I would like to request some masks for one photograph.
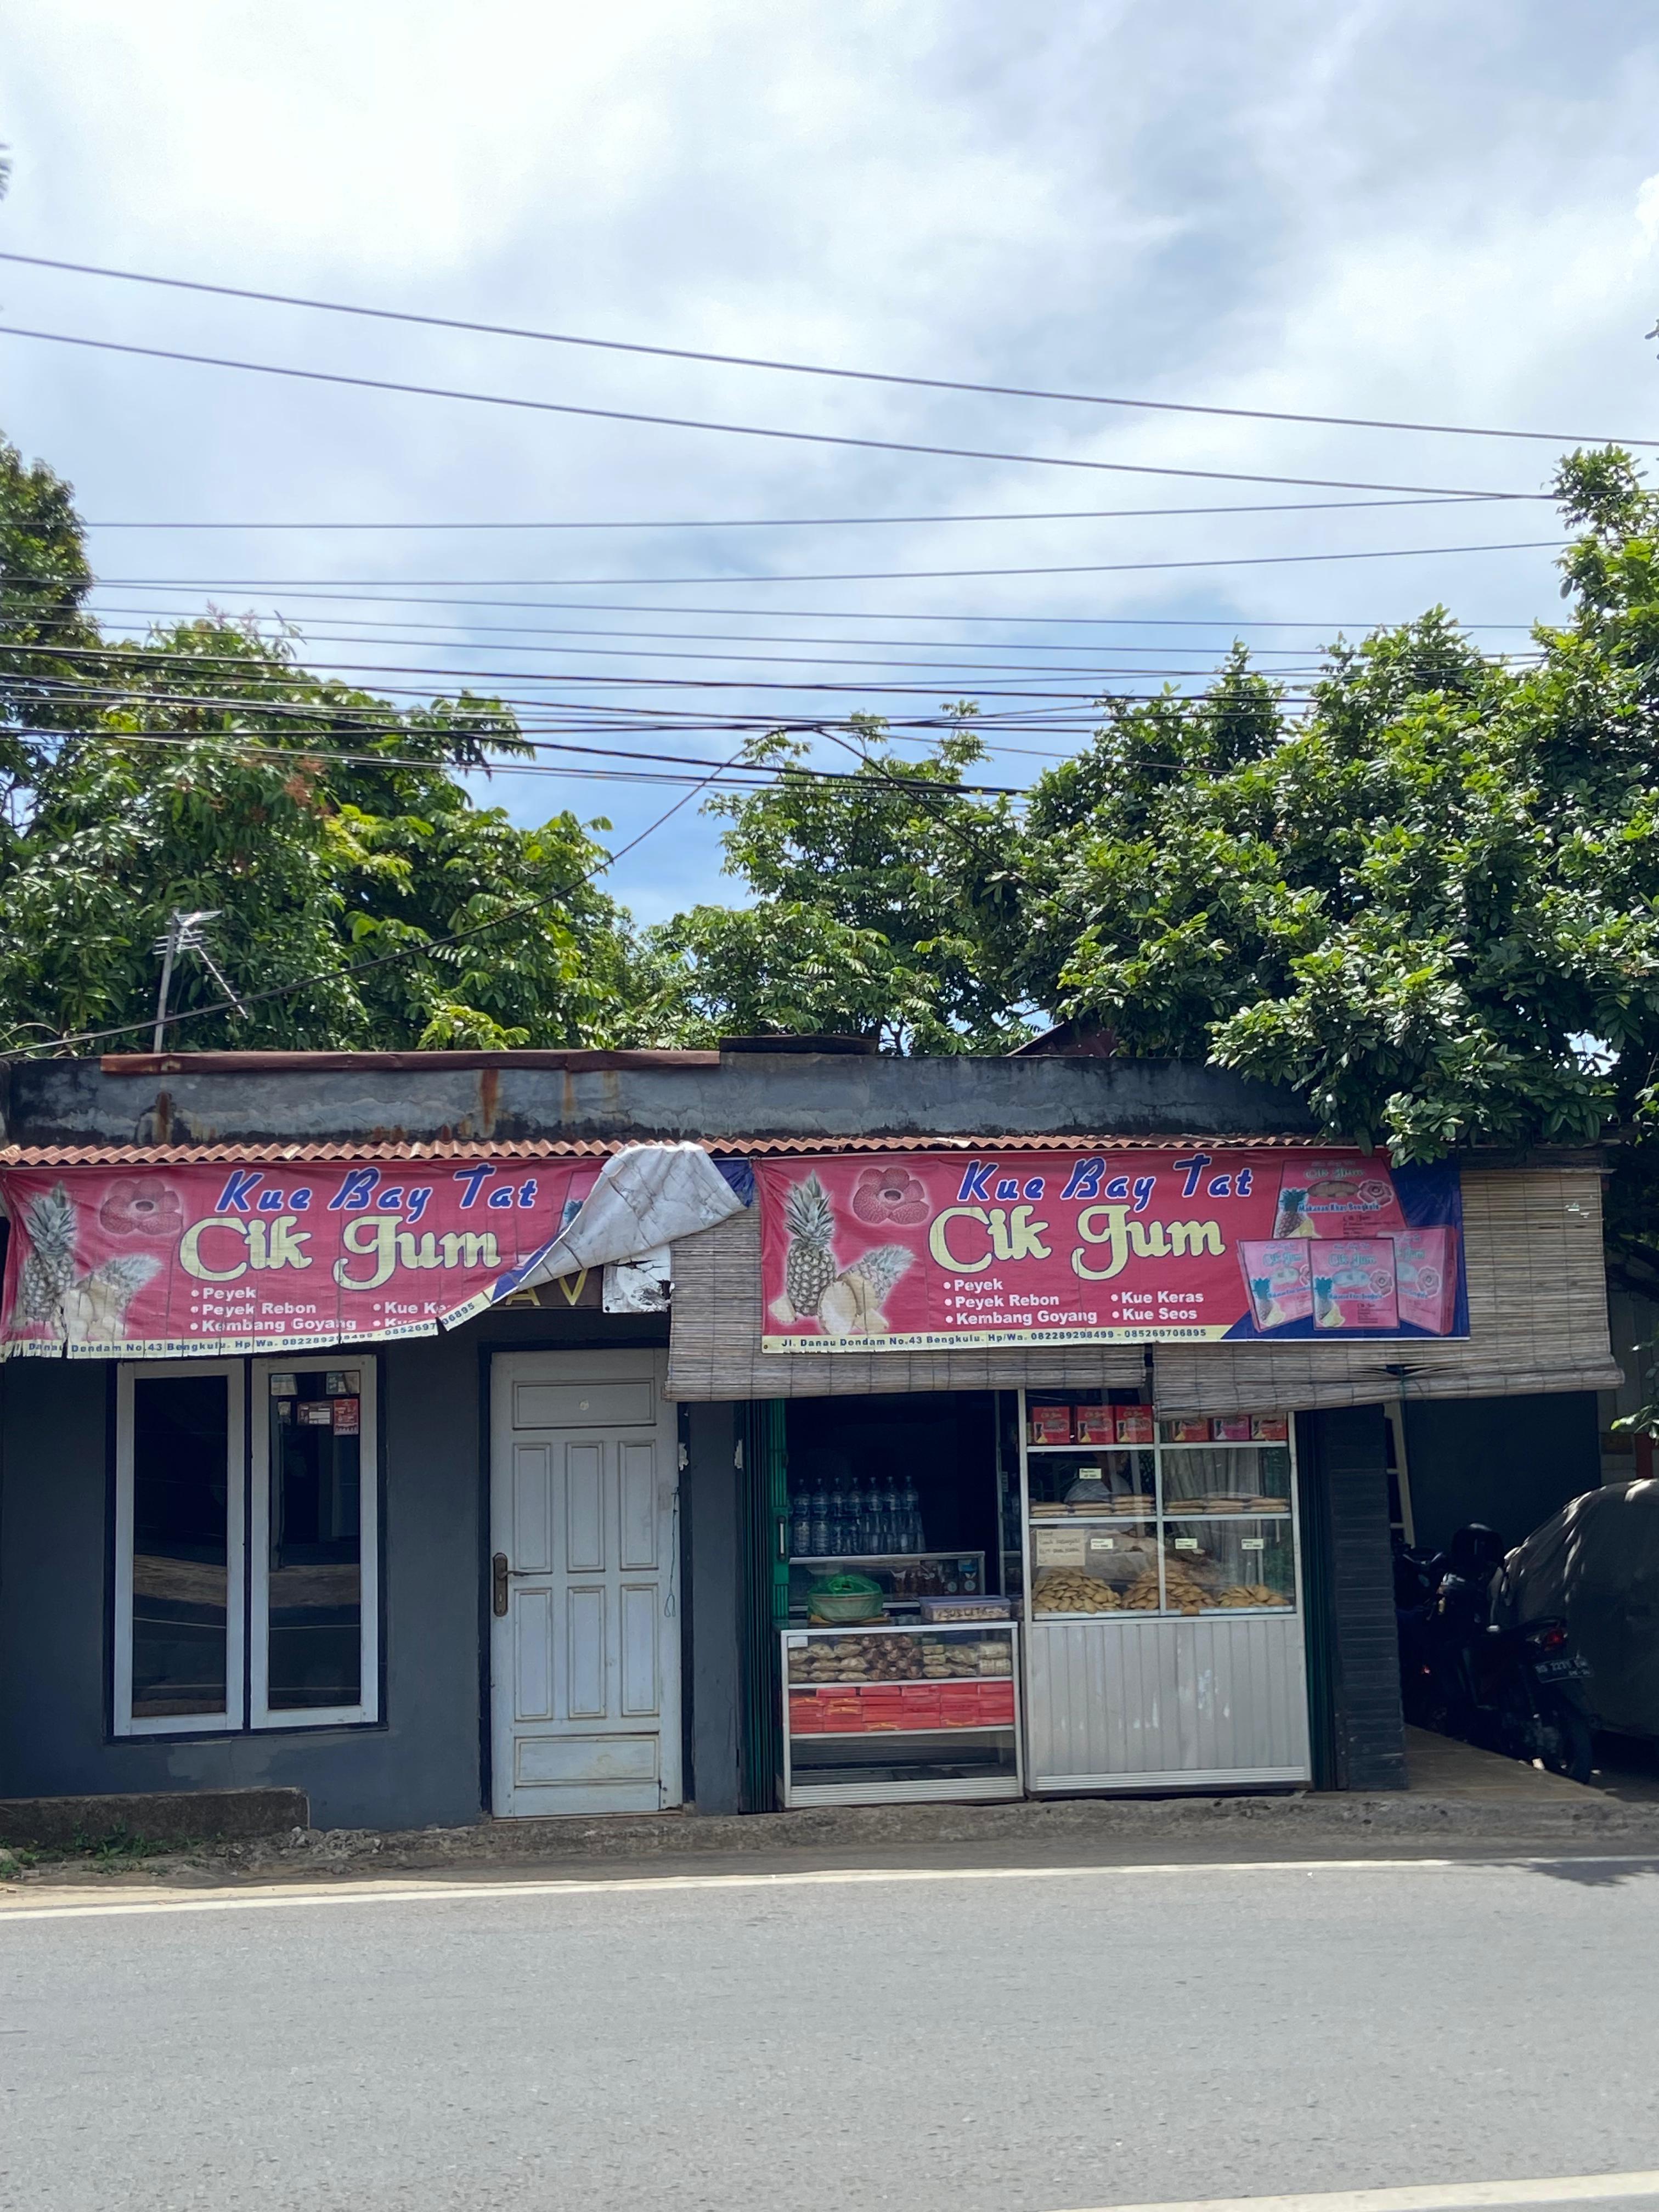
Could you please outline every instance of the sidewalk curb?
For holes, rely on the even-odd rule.
[[[311,1830],[230,1844],[217,1856],[243,1872],[381,1867],[407,1869],[696,1855],[744,1855],[788,1850],[1061,1843],[1076,1844],[1237,1840],[1294,1848],[1319,1842],[1407,1841],[1419,1844],[1524,1840],[1559,1846],[1608,1844],[1659,1850],[1659,1804],[1634,1806],[1588,1791],[1582,1804],[1419,1796],[1308,1796],[1024,1801],[1004,1805],[919,1805],[823,1808],[759,1815],[656,1815],[483,1821],[465,1826],[401,1832]]]

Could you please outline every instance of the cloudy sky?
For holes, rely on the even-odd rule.
[[[1072,392],[1598,436],[1658,436],[1659,29],[1638,0],[1565,11],[1556,0],[1190,0],[1175,6],[1001,0],[646,0],[610,9],[555,0],[9,0],[0,66],[0,129],[15,167],[0,228],[5,250],[542,331]],[[1325,640],[1444,602],[1501,647],[1559,607],[1546,502],[1420,504],[1426,493],[1538,492],[1551,475],[1550,443],[1282,423],[906,389],[379,323],[0,264],[0,324],[541,401],[1027,456],[1073,466],[862,450],[349,389],[0,336],[0,430],[76,484],[113,629],[208,602],[298,622],[310,657],[414,696],[465,682],[514,697],[540,734],[629,751],[722,761],[756,720],[836,720],[860,705],[920,724],[967,693],[998,726],[986,781],[1017,787],[1077,738],[1099,693],[1197,680],[1236,633],[1294,680]],[[615,887],[646,920],[721,890],[716,828],[692,804],[618,866]],[[496,780],[521,819],[569,806],[634,836],[685,788],[552,773]],[[604,524],[605,528],[437,529],[457,523]]]

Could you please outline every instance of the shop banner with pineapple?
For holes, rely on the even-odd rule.
[[[599,1179],[599,1160],[441,1161],[381,1164],[185,1165],[124,1170],[89,1167],[6,1170],[0,1176],[0,1200],[11,1225],[0,1310],[0,1356],[151,1356],[296,1351],[319,1345],[432,1335],[514,1295]]]
[[[758,1161],[764,1352],[784,1353],[1193,1340],[1450,1337],[1468,1335],[1459,1173],[1454,1163],[1407,1167],[1352,1150],[1190,1149],[1182,1152],[964,1152]]]

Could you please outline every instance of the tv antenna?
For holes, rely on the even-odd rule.
[[[168,1024],[167,1006],[175,963],[181,955],[192,951],[198,956],[240,1018],[246,1018],[246,1009],[215,960],[203,934],[203,926],[220,917],[222,909],[189,911],[175,910],[171,914],[165,935],[155,942],[152,951],[163,959],[152,1049],[158,1054],[165,1049],[165,1030]]]

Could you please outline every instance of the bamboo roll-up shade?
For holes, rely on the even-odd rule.
[[[1505,1170],[1465,1165],[1462,1177],[1470,1334],[1467,1339],[1262,1343],[1243,1341],[1155,1349],[1155,1397],[1160,1411],[1175,1415],[1335,1407],[1396,1398],[1468,1397],[1614,1389],[1622,1377],[1610,1347],[1602,1242],[1600,1176],[1590,1168]]]
[[[713,1228],[673,1245],[671,1346],[665,1395],[675,1401],[720,1401],[1011,1389],[1019,1386],[1137,1389],[1146,1380],[1143,1347],[1088,1346],[1030,1352],[1019,1349],[929,1352],[884,1352],[814,1355],[763,1353],[758,1208],[751,1207]]]

